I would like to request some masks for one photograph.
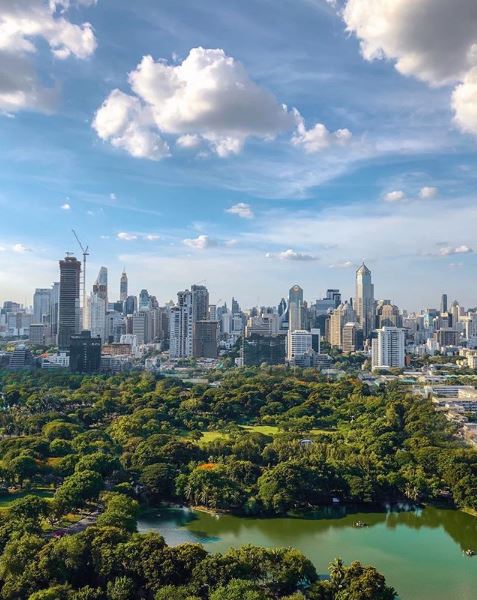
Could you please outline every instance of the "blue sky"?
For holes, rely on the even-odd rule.
[[[63,0],[51,3],[41,0],[0,1],[0,300],[16,299],[29,304],[35,287],[46,287],[58,278],[57,262],[66,250],[77,250],[72,227],[91,248],[90,285],[102,264],[108,267],[113,296],[124,264],[134,293],[145,287],[163,303],[194,282],[206,281],[213,301],[237,296],[243,305],[276,304],[294,282],[301,284],[309,301],[322,296],[328,287],[340,287],[345,295],[353,294],[354,268],[364,258],[372,270],[377,297],[390,299],[407,309],[437,305],[442,291],[470,307],[477,305],[477,205],[476,201],[477,67],[477,11],[470,0],[461,0],[461,11],[449,0],[423,1],[423,19],[412,14],[412,0],[328,2],[324,0],[156,0]],[[454,54],[445,66],[441,54],[448,46]],[[24,15],[32,16],[33,28],[25,30]],[[383,26],[381,35],[371,26],[378,21]]]

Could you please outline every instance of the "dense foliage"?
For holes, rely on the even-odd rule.
[[[383,599],[395,596],[375,569],[333,562],[330,580],[320,582],[311,563],[296,550],[269,550],[247,547],[211,557],[199,546],[185,544],[171,549],[160,536],[136,534],[136,518],[140,505],[172,501],[255,514],[277,514],[306,510],[332,501],[370,503],[404,498],[414,502],[449,497],[460,507],[477,508],[477,453],[460,442],[444,417],[435,412],[430,402],[397,385],[373,390],[354,377],[328,382],[315,371],[260,368],[234,370],[212,376],[212,384],[192,384],[142,373],[104,377],[75,376],[61,373],[0,373],[0,474],[5,494],[34,490],[0,513],[0,597],[7,599],[97,599],[119,600],[129,598],[210,599],[315,598]],[[78,533],[66,528],[68,518],[78,519],[84,506],[99,513],[95,524]],[[45,499],[36,492],[40,487],[54,491],[53,498]],[[51,537],[59,528],[68,533],[62,538]]]

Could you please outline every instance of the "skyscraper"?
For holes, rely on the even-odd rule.
[[[302,328],[302,317],[303,295],[303,291],[301,287],[295,284],[289,291],[288,320],[289,325],[288,330],[291,332],[303,329]]]
[[[60,286],[60,282],[55,282],[51,288],[50,305],[50,327],[51,325],[50,334],[52,344],[57,342],[58,329],[59,309]]]
[[[128,278],[126,273],[123,268],[123,272],[120,279],[120,299],[123,303],[127,298],[128,294]]]
[[[355,313],[352,307],[346,302],[333,311],[330,318],[330,342],[333,347],[343,348],[344,342],[343,334],[345,325],[348,323],[354,323],[356,319]]]
[[[372,340],[372,368],[403,368],[405,365],[405,333],[403,329],[394,327],[384,327],[377,330],[378,337]]]
[[[447,294],[442,294],[441,301],[440,313],[446,313],[448,310],[448,299]]]
[[[170,358],[188,357],[192,356],[193,350],[193,294],[188,290],[178,292],[178,298],[177,305],[170,309]]]
[[[98,276],[94,285],[93,286],[93,294],[97,294],[99,297],[105,301],[107,308],[108,300],[108,272],[106,267],[102,266],[100,269]]]
[[[60,261],[60,283],[59,306],[58,335],[58,346],[60,350],[68,350],[70,346],[70,339],[72,335],[79,332],[80,326],[80,283],[81,263],[73,256],[66,255],[65,259]]]
[[[358,321],[363,331],[363,338],[368,340],[374,328],[374,286],[371,279],[371,272],[363,262],[356,273],[356,293],[354,307]]]
[[[34,294],[33,301],[33,323],[38,324],[44,324],[49,323],[50,315],[51,289],[47,288],[37,288]]]
[[[208,320],[209,304],[209,293],[206,287],[202,285],[192,285],[191,288],[193,308],[193,321],[195,322],[204,320]]]

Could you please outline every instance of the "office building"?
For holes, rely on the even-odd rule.
[[[363,335],[364,339],[368,339],[375,327],[374,318],[375,311],[374,290],[374,285],[372,284],[371,273],[364,263],[363,263],[356,272],[356,293],[354,307],[358,323],[363,331]]]
[[[289,331],[287,338],[287,356],[288,360],[291,360],[313,352],[312,341],[312,335],[309,331],[301,330],[297,330],[295,331]]]
[[[50,319],[50,312],[51,294],[52,290],[49,288],[37,288],[34,294],[33,299],[33,323],[38,324],[42,324],[49,323]]]
[[[302,318],[303,296],[303,292],[302,288],[298,285],[294,285],[289,291],[288,316],[288,330],[292,332],[297,331],[302,329]]]
[[[343,353],[350,353],[354,352],[359,349],[362,345],[362,339],[360,340],[359,335],[362,331],[359,326],[356,322],[349,322],[344,325],[342,335],[342,347]]]
[[[101,361],[101,337],[92,337],[91,331],[82,331],[81,333],[72,335],[70,342],[70,353],[69,366],[71,371],[75,373],[92,373],[100,371]]]
[[[218,321],[201,320],[194,323],[193,348],[193,356],[197,358],[217,358],[218,352],[218,341],[219,325]]]
[[[344,328],[347,323],[356,321],[356,316],[353,308],[346,302],[342,304],[331,313],[329,326],[330,328],[329,339],[331,346],[341,349],[343,348],[343,334]]]
[[[136,296],[128,296],[124,302],[124,306],[123,311],[125,315],[132,315],[136,312],[138,307],[137,298]]]
[[[377,330],[377,338],[372,339],[372,365],[373,369],[380,368],[404,368],[405,364],[405,333],[403,329],[394,327],[384,327]]]
[[[126,273],[123,269],[123,272],[120,279],[120,301],[125,302],[128,296],[128,278]]]
[[[241,358],[243,366],[260,366],[261,364],[276,365],[284,364],[286,355],[286,335],[270,336],[252,334],[251,336],[243,339],[241,353]]]
[[[42,323],[36,324],[30,324],[29,331],[29,340],[32,345],[41,346],[45,346],[45,333],[47,326]]]
[[[170,357],[174,358],[191,357],[193,352],[193,300],[192,293],[188,290],[178,292],[178,300],[177,305],[170,309]]]
[[[376,310],[376,320],[377,328],[381,328],[385,326],[392,327],[402,327],[402,321],[401,316],[399,310],[397,306],[391,304],[390,300],[382,300],[378,302]]]
[[[71,336],[79,332],[80,326],[80,283],[81,263],[73,256],[67,255],[64,260],[60,260],[60,282],[59,305],[58,332],[58,346],[60,350],[65,350],[69,349]]]
[[[441,298],[440,311],[442,313],[447,313],[448,309],[448,298],[447,294],[442,294]]]

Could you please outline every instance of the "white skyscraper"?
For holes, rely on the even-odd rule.
[[[100,336],[103,343],[106,341],[106,300],[97,293],[92,293],[89,300],[88,312],[89,324],[89,328],[93,337]]]
[[[405,333],[403,329],[394,327],[384,327],[377,330],[378,337],[372,340],[372,365],[373,369],[380,368],[403,368],[405,365]]]
[[[374,286],[371,279],[371,273],[364,263],[363,263],[356,272],[356,292],[354,308],[358,321],[363,331],[363,338],[368,339],[375,326],[374,319],[375,310],[374,293]]]
[[[51,292],[51,288],[37,288],[34,294],[33,301],[33,323],[38,324],[45,324],[49,322],[50,318]]]
[[[178,292],[178,300],[177,305],[171,308],[170,317],[170,357],[175,358],[188,357],[192,356],[193,350],[193,294],[188,290]]]
[[[303,290],[299,285],[294,285],[289,291],[288,318],[289,323],[288,330],[292,332],[302,329],[302,318],[303,296]]]
[[[296,330],[294,331],[289,331],[287,339],[287,356],[288,360],[296,359],[308,354],[312,354],[313,350],[312,345],[312,332],[301,330]]]

